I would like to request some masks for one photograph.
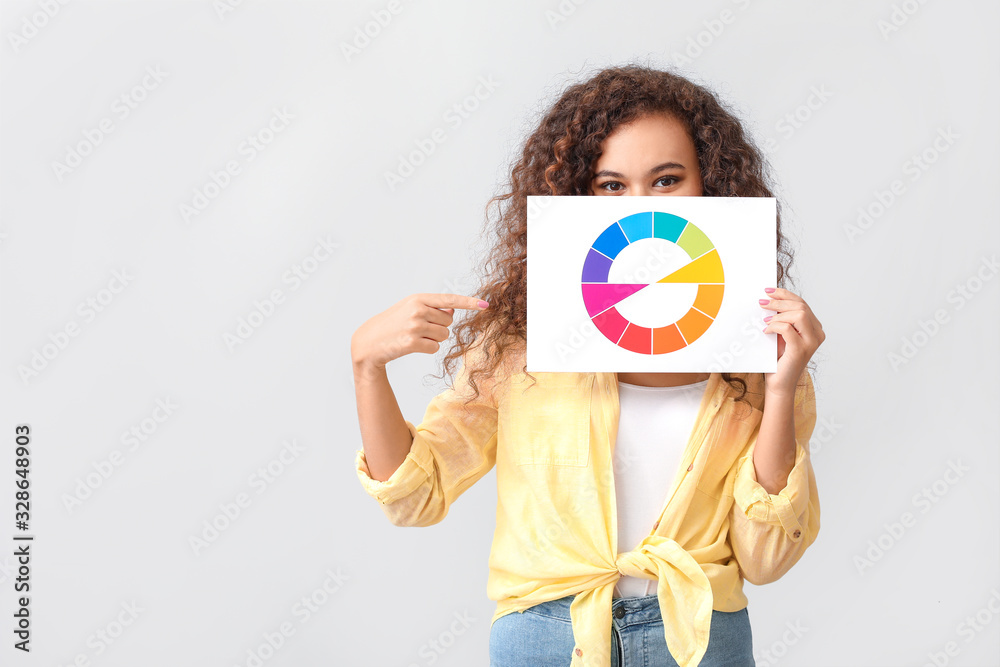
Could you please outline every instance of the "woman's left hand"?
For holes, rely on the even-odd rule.
[[[778,361],[776,373],[765,373],[766,392],[794,395],[796,385],[812,355],[826,338],[821,324],[804,300],[793,292],[782,288],[776,288],[774,292],[767,295],[771,300],[762,299],[761,307],[768,310],[776,311],[767,322],[764,333],[778,333],[777,347]]]

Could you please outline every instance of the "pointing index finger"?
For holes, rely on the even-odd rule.
[[[426,305],[437,308],[444,309],[456,308],[463,309],[482,310],[489,306],[488,302],[469,296],[444,293],[446,294],[427,294],[425,301]]]

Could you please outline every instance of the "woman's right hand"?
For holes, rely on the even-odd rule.
[[[374,369],[382,369],[389,361],[414,352],[433,354],[439,350],[441,342],[450,336],[449,327],[453,321],[455,308],[482,310],[489,304],[474,297],[452,294],[418,293],[406,297],[385,311],[370,318],[355,331],[351,340],[351,354],[354,365]]]

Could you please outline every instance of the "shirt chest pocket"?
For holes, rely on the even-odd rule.
[[[531,379],[522,375],[511,383],[506,409],[500,419],[502,445],[515,465],[588,466],[590,457],[591,398],[594,378],[593,374],[571,373],[531,373],[538,380],[533,384]]]

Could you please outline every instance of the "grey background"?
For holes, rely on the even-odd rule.
[[[11,40],[46,2],[2,2],[0,61],[0,273],[2,277],[3,535],[0,608],[3,664],[65,665],[82,653],[99,665],[238,665],[284,622],[296,629],[265,665],[486,665],[492,603],[484,591],[497,491],[492,471],[464,495],[443,523],[426,529],[395,529],[363,492],[352,469],[358,438],[348,339],[363,321],[414,291],[468,292],[485,202],[498,187],[523,138],[564,85],[607,65],[637,60],[666,67],[700,39],[704,46],[681,70],[730,101],[771,155],[796,249],[797,290],[817,313],[829,337],[815,355],[820,423],[811,445],[824,512],[820,537],[794,569],[771,586],[746,586],[758,665],[924,665],[996,665],[1000,656],[997,451],[998,283],[995,273],[976,285],[976,273],[998,252],[997,4],[984,2],[517,2],[401,2],[399,13],[350,61],[341,50],[388,2],[244,2],[220,16],[214,2],[68,2],[17,49]],[[33,650],[30,657],[12,650],[13,425],[33,425]],[[415,423],[443,384],[434,378],[440,354],[401,358],[388,366],[404,414]],[[177,209],[233,158],[242,170],[189,225]],[[277,287],[286,298],[245,343],[230,351],[222,337]],[[107,116],[115,129],[61,182],[51,166]],[[446,140],[394,191],[383,175],[440,126]],[[242,492],[253,502],[197,556],[188,540]],[[23,382],[17,369],[74,320],[81,329],[35,378]],[[325,235],[340,246],[297,290],[281,279]],[[243,139],[267,126],[275,107],[295,117],[252,162],[237,152]],[[303,450],[259,495],[248,479],[292,438]],[[63,499],[117,449],[124,461],[71,513]],[[112,113],[113,101],[142,82],[147,66],[168,75],[124,120]],[[76,309],[124,268],[133,278],[90,323]],[[906,187],[864,233],[850,240],[847,230],[896,178]],[[166,397],[178,406],[134,452],[122,445],[121,433],[143,424]],[[133,602],[143,610],[100,656],[90,638]],[[293,605],[321,588],[329,570],[348,577],[304,623]],[[914,182],[907,165],[949,127],[957,137]],[[457,128],[443,114],[475,92],[480,76],[498,83]],[[907,339],[921,344],[912,359],[894,368],[889,357]],[[954,289],[971,281],[978,291],[958,309]],[[856,563],[881,541],[885,553],[864,570]],[[878,28],[896,11],[907,19],[890,34]],[[937,503],[918,504],[916,496],[937,483]],[[937,310],[944,314],[933,336],[919,334]],[[950,460],[969,468],[946,482]],[[907,511],[915,520],[892,535]],[[803,118],[790,134],[787,114]]]

